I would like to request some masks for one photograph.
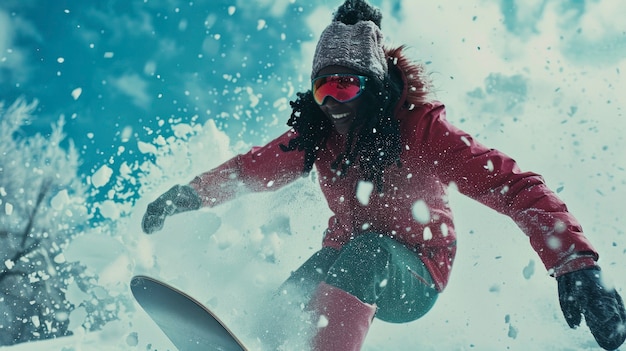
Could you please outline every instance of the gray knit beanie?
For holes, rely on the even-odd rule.
[[[333,65],[337,65],[353,69],[362,74],[383,80],[387,72],[388,67],[383,47],[383,35],[378,26],[373,21],[365,20],[352,25],[345,24],[339,21],[333,21],[322,33],[317,45],[313,61],[311,79],[315,78],[323,68]]]

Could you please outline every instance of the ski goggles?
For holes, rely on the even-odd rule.
[[[317,77],[312,80],[312,91],[314,99],[318,105],[323,105],[327,97],[332,97],[337,101],[343,103],[350,101],[358,97],[364,90],[367,77],[353,74],[332,74]]]

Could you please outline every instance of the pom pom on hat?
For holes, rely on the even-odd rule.
[[[368,19],[351,24],[346,24],[339,21],[333,21],[322,33],[317,45],[314,57],[311,78],[315,78],[323,68],[333,65],[337,65],[353,69],[362,74],[383,80],[388,70],[386,56],[383,47],[383,36],[379,27],[373,22]]]

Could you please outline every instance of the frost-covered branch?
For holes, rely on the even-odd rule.
[[[30,215],[25,229],[22,234],[22,240],[20,246],[23,250],[29,237],[31,236],[31,232],[33,228],[36,216],[39,209],[43,200],[48,193],[51,183],[51,182],[48,178],[42,182],[35,204],[35,205]]]
[[[39,248],[41,241],[40,239],[37,239],[27,247],[23,249],[18,251],[10,258],[5,261],[6,270],[3,269],[0,273],[0,285],[8,276],[17,274],[22,275],[27,275],[26,271],[13,270],[15,263],[26,257],[33,252]]]
[[[89,225],[89,211],[87,207],[87,186],[78,173],[79,159],[78,152],[63,130],[66,121],[61,116],[46,134],[27,135],[22,127],[31,122],[37,103],[19,99],[6,109],[0,104],[0,189],[0,346],[67,335],[70,315],[75,305],[64,296],[70,284],[77,284],[86,294],[98,282],[75,262],[68,262],[64,259],[63,248]],[[99,316],[97,311],[91,311],[87,317],[95,328],[116,317],[117,311],[107,311],[107,316]],[[79,325],[85,321],[78,321]]]

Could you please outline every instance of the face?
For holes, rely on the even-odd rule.
[[[364,94],[362,94],[354,99],[343,103],[336,100],[332,97],[328,96],[320,107],[326,116],[332,121],[336,131],[343,135],[347,134],[352,126],[357,117],[365,113],[367,104],[365,103]],[[348,68],[340,66],[327,66],[319,72],[318,76],[347,73],[354,74],[358,74],[358,72]]]

